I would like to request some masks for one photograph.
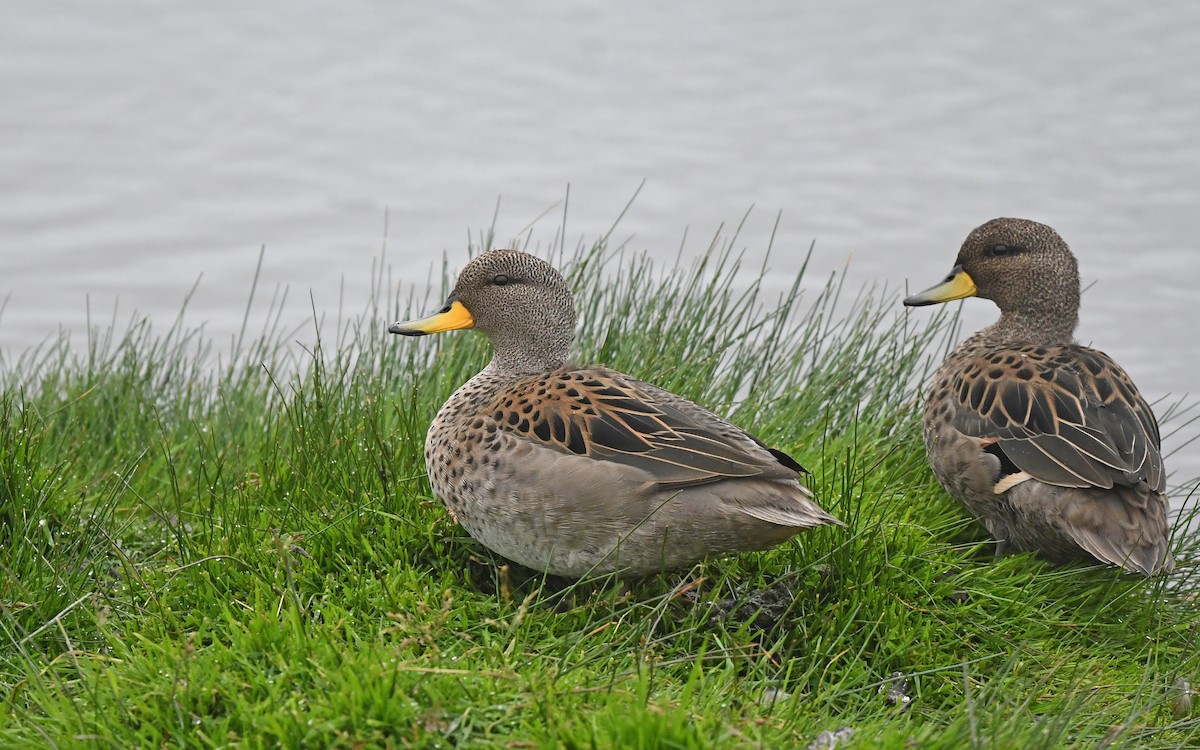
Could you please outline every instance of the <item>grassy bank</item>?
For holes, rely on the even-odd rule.
[[[1110,569],[1048,566],[1024,554],[993,562],[980,532],[936,486],[924,462],[914,384],[954,338],[946,312],[904,316],[895,294],[876,289],[851,296],[832,278],[819,293],[764,295],[753,271],[718,251],[693,268],[655,269],[644,259],[595,249],[558,261],[569,272],[581,306],[581,359],[615,366],[695,398],[788,452],[813,471],[810,487],[849,528],[812,530],[777,550],[722,559],[649,581],[546,581],[506,565],[466,537],[429,493],[420,452],[426,427],[447,394],[486,362],[487,345],[473,333],[397,341],[384,328],[405,312],[380,284],[364,315],[331,337],[299,348],[276,322],[221,357],[183,324],[159,333],[142,324],[94,334],[84,355],[53,344],[5,366],[0,427],[0,747],[801,747],[848,726],[854,733],[838,747],[1182,747],[1200,742],[1200,725],[1173,684],[1200,681],[1194,540],[1175,540],[1180,570],[1174,582],[1137,580]]]

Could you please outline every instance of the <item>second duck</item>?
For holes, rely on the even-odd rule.
[[[924,305],[975,296],[993,300],[1002,311],[999,321],[961,342],[936,373],[924,407],[924,440],[932,467],[940,484],[979,518],[998,541],[998,551],[1034,551],[1054,561],[1095,560],[1146,575],[1174,568],[1168,545],[1168,507],[1159,431],[1153,412],[1123,369],[1104,353],[1073,342],[1080,301],[1080,282],[1075,258],[1062,238],[1049,226],[1022,219],[1003,218],[990,221],[972,231],[962,245],[953,270],[942,283],[904,300],[906,306]]]

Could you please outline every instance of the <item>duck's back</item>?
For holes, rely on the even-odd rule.
[[[1040,551],[1044,556],[1059,561],[1094,558],[1148,572],[1172,565],[1167,549],[1168,511],[1158,425],[1150,408],[1125,372],[1103,352],[1073,344],[1050,346],[1007,346],[990,341],[986,330],[967,340],[950,355],[936,375],[925,405],[924,436],[933,469],[941,484],[984,522],[1006,549]]]

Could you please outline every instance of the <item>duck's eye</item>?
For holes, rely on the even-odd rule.
[[[498,274],[492,279],[492,283],[497,286],[505,286],[510,283],[510,279],[507,275],[503,274]]]
[[[1003,257],[1012,255],[1016,253],[1017,248],[1003,244],[995,244],[986,248],[985,255],[989,257]]]

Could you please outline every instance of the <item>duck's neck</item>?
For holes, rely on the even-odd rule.
[[[550,372],[562,366],[568,359],[574,331],[558,334],[552,334],[542,330],[534,341],[526,341],[517,336],[491,336],[494,349],[493,357],[486,369],[494,373],[502,373],[510,376]]]
[[[1003,311],[999,320],[984,330],[988,339],[994,343],[1051,346],[1071,344],[1074,339],[1074,333],[1078,320],[1078,298],[1073,305],[1066,300],[1058,300],[1067,304],[1053,304],[1040,306],[1036,309],[1011,309]]]

